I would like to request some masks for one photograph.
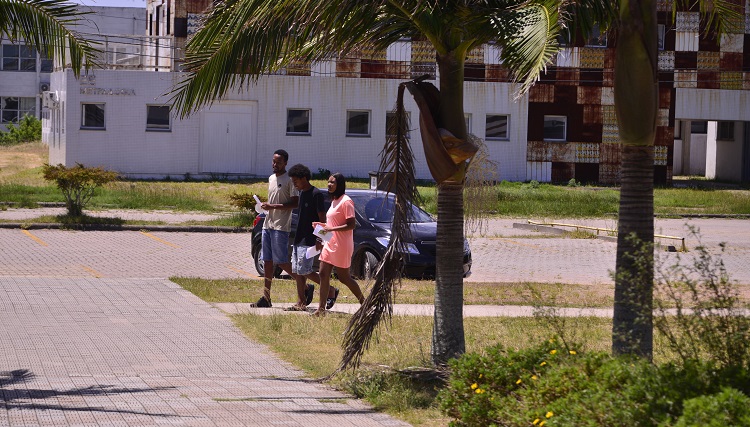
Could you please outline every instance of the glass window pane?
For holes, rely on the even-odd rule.
[[[10,71],[17,71],[19,67],[19,60],[16,58],[10,58],[4,57],[3,60],[3,70]]]
[[[147,120],[146,129],[155,130],[170,130],[170,106],[147,106]]]
[[[18,120],[18,111],[16,110],[3,110],[2,113],[2,123],[6,123],[17,122]]]
[[[43,72],[52,72],[53,70],[53,60],[49,59],[42,59],[41,62],[41,67],[40,71]]]
[[[691,133],[696,134],[706,134],[707,132],[707,121],[692,121],[691,124]]]
[[[87,128],[91,128],[104,129],[105,125],[104,110],[104,104],[83,104],[82,113],[82,127]]]
[[[310,110],[304,109],[289,109],[287,112],[287,133],[304,134],[310,134]]]
[[[19,106],[19,98],[17,97],[5,97],[3,98],[2,99],[2,104],[1,106],[3,110],[6,109],[13,109],[17,110]]]
[[[35,110],[36,104],[36,98],[28,97],[23,97],[25,98],[20,98],[20,102],[19,109],[22,110],[27,111],[31,111]]]
[[[369,135],[369,111],[347,111],[347,135],[365,136]]]
[[[544,140],[557,140],[564,141],[566,138],[566,116],[544,116]]]
[[[22,58],[35,58],[36,54],[35,50],[31,47],[26,45],[21,45],[19,48],[20,54],[18,55]]]
[[[508,115],[486,115],[486,121],[485,138],[490,139],[508,139]]]
[[[21,71],[29,71],[33,72],[36,71],[36,60],[34,59],[22,59],[20,63],[21,67],[20,68]]]
[[[3,45],[3,57],[18,57],[19,55],[19,45],[5,44]]]

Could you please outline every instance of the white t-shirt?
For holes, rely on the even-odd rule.
[[[295,188],[287,172],[279,176],[273,174],[269,176],[268,199],[268,204],[283,204],[289,202],[292,197],[298,196],[298,192]],[[269,209],[268,213],[265,218],[263,228],[268,229],[290,232],[291,228],[292,209]]]

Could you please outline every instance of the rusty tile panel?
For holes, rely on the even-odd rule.
[[[554,162],[574,162],[575,158],[575,154],[576,150],[575,143],[561,142],[544,142],[549,146],[550,160]]]
[[[703,28],[701,28],[699,40],[699,51],[706,52],[720,52],[719,39],[714,31],[707,31]],[[705,23],[701,23],[701,27],[704,27]]]
[[[697,68],[697,52],[685,52],[681,51],[679,52],[675,52],[675,69],[683,69],[692,70]]]
[[[578,142],[591,143],[600,143],[602,139],[603,128],[603,124],[588,124],[584,123],[580,128],[579,134],[577,140]]]
[[[720,65],[721,71],[741,71],[743,64],[743,54],[735,52],[722,52],[720,55]]]
[[[660,51],[658,54],[658,70],[670,70],[675,68],[675,52],[671,51]]]
[[[723,34],[720,39],[720,45],[721,52],[741,53],[743,52],[744,34],[740,33],[741,34]],[[743,26],[744,28],[744,21]]]
[[[578,86],[579,82],[579,70],[576,68],[561,68],[557,70],[557,75],[556,84],[563,86]]]
[[[412,47],[412,54],[411,58],[413,63],[436,63],[436,52],[432,45],[432,43],[428,41],[412,41],[411,45]]]
[[[605,164],[599,163],[599,182],[603,184],[619,184],[621,179],[620,174],[620,167],[619,163],[615,165],[611,164]]]
[[[468,64],[484,64],[484,45],[482,44],[469,51],[465,63]]]
[[[410,62],[400,61],[387,61],[386,68],[386,74],[384,78],[393,79],[398,79],[405,80],[410,78],[411,68]]]
[[[687,71],[684,70],[680,71],[675,71],[675,88],[697,88],[697,71]]]
[[[584,124],[602,124],[602,105],[584,105],[583,110],[583,120]]]
[[[660,88],[659,91],[659,108],[668,108],[671,104],[672,89],[670,88]]]
[[[742,71],[750,71],[750,34],[744,34],[743,57],[743,62]],[[748,25],[750,25],[750,14],[746,16],[748,16]],[[750,30],[750,27],[747,29]]]
[[[600,158],[599,147],[600,144],[594,143],[574,143],[575,147],[575,157],[574,162],[579,163],[598,163]]]
[[[669,108],[659,108],[657,112],[657,126],[669,126]]]
[[[190,13],[205,13],[208,8],[214,3],[210,0],[188,0],[183,3],[185,8],[185,12]],[[179,6],[181,2],[176,2],[175,6]]]
[[[387,54],[386,50],[376,49],[373,45],[369,45],[361,48],[356,53],[352,52],[364,61],[365,60],[380,62],[383,62],[387,60]]]
[[[719,83],[720,73],[717,71],[697,71],[697,84],[699,89],[719,89]]]
[[[599,159],[600,164],[604,164],[615,165],[619,168],[621,161],[621,156],[622,148],[621,144],[617,143],[603,143],[599,145]]]
[[[554,83],[556,80],[557,72],[557,68],[555,67],[551,67],[546,70],[546,71],[541,73],[539,77],[539,83]]]
[[[581,86],[586,86],[602,87],[604,73],[608,72],[608,70],[581,69],[579,73],[579,80]]]
[[[718,70],[720,66],[720,52],[712,52],[698,51],[697,54],[697,66],[696,66],[698,70]]]
[[[486,70],[486,74],[485,79],[489,82],[505,82],[510,81],[510,72],[504,67],[502,65],[488,64]]]
[[[616,125],[617,121],[615,107],[612,105],[601,105],[602,117],[602,123],[606,125]]]
[[[607,87],[602,89],[601,105],[614,105],[614,89],[611,87]]]
[[[577,89],[577,104],[601,104],[601,94],[602,92],[600,87],[586,86],[579,86]]]
[[[543,84],[537,83],[536,85],[532,86],[529,92],[529,102],[537,102],[550,103],[554,102],[555,86],[552,84]]]
[[[673,146],[674,140],[674,127],[666,126],[657,126],[655,138],[654,145],[663,146]]]
[[[464,69],[464,81],[478,81],[482,82],[485,81],[485,65],[476,63],[466,63]]]
[[[547,162],[551,160],[551,157],[549,147],[549,143],[542,141],[527,141],[527,161],[534,162]]]
[[[361,63],[361,78],[385,78],[388,64],[384,61],[380,61],[366,60],[363,59]]]
[[[599,69],[604,68],[605,60],[605,49],[601,48],[587,48],[585,47],[580,49],[579,53],[580,57],[580,68],[594,68]]]
[[[583,183],[599,183],[599,165],[596,163],[583,163],[579,162],[574,164],[575,172],[575,181]]]
[[[720,72],[720,89],[731,89],[738,90],[743,88],[743,77],[741,72]]]
[[[361,74],[361,60],[350,57],[346,57],[337,59],[336,64],[336,77],[351,78],[359,78]]]
[[[750,90],[750,72],[744,72],[743,75],[743,90]]]
[[[575,164],[567,162],[552,162],[551,181],[554,182],[566,182],[575,177]]]
[[[665,0],[657,0],[657,11],[662,12],[670,12],[671,10],[671,1]]]
[[[432,62],[433,63],[418,63],[412,62],[411,67],[411,78],[416,78],[426,74],[429,75],[434,79],[436,75],[436,63]]]
[[[286,75],[295,76],[311,76],[311,66],[310,62],[294,61],[290,61],[289,65],[286,68]]]
[[[670,70],[668,71],[658,72],[658,84],[660,90],[665,89],[670,89],[670,90],[674,88],[674,81],[675,79],[674,74],[674,70]]]
[[[554,101],[557,105],[561,103],[567,105],[575,105],[577,98],[577,88],[574,86],[566,86],[556,86],[555,91]]]
[[[614,69],[605,69],[603,73],[603,77],[602,86],[611,88],[614,87]]]
[[[700,31],[700,15],[697,11],[695,12],[689,12],[677,11],[676,18],[675,27],[677,31],[688,32],[696,32]]]
[[[609,49],[605,49],[604,66],[604,68],[610,70],[614,70],[615,58],[615,49],[613,48],[607,48]]]

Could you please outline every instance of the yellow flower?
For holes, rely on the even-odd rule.
[[[544,366],[548,363],[545,361],[544,361],[540,364],[540,366]]]
[[[550,351],[550,354],[553,355],[557,353],[557,351],[558,350],[554,349]]]
[[[537,425],[541,420],[538,418],[534,420],[533,423],[535,425]]]
[[[546,418],[550,418],[554,415],[552,411],[548,411],[550,412],[547,412],[545,416]]]
[[[480,380],[483,376],[483,374],[480,373],[479,376]]]
[[[575,350],[571,350],[570,349],[569,354],[574,355],[578,354],[577,353]]]
[[[537,380],[539,378],[535,375],[532,375],[531,379],[533,380]]]
[[[546,421],[541,421],[541,423],[539,423],[539,425],[540,427],[545,425],[546,423]]]
[[[477,389],[478,385],[477,383],[473,383],[471,386],[471,388],[472,390]]]
[[[477,388],[475,391],[475,393],[480,394],[484,393],[485,390],[481,389],[482,388]]]
[[[516,382],[516,384],[521,384],[522,382],[521,378],[520,380],[519,378]]]

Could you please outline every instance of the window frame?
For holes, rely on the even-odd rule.
[[[0,70],[5,71],[28,72],[37,72],[37,54],[35,49],[28,45],[20,43],[19,44],[8,43],[4,44],[0,44]],[[14,67],[6,67],[6,60],[16,61]],[[15,49],[15,54],[11,55],[6,55],[6,48]]]
[[[171,132],[171,126],[172,122],[171,117],[171,106],[167,105],[151,104],[146,105],[147,110],[146,121],[146,126],[145,130],[148,132]],[[165,128],[164,125],[149,123],[150,114],[151,108],[167,108],[167,124]]]
[[[708,121],[704,120],[692,120],[691,122],[691,126],[690,133],[693,134],[697,134],[704,135],[708,133]],[[696,130],[696,124],[700,124],[698,125],[699,127],[701,123],[702,124],[701,129]]]
[[[12,96],[4,96],[0,98],[0,125],[13,124],[17,124],[26,115],[36,116],[36,98],[32,97]],[[4,120],[6,110],[7,112],[15,112],[15,120]],[[6,108],[6,99],[10,99],[16,103],[16,108]],[[30,108],[22,108],[24,103],[30,104]]]
[[[591,34],[586,41],[585,47],[594,48],[606,48],[608,40],[607,34],[606,32],[602,33],[600,28],[598,24],[594,24],[591,30]],[[599,35],[594,36],[594,31]]]
[[[662,52],[665,48],[666,26],[665,24],[657,24],[657,49]]]
[[[346,128],[345,137],[351,137],[366,138],[371,137],[371,119],[372,115],[370,110],[354,109],[346,110]],[[355,133],[351,132],[351,119],[352,121],[351,113],[355,113],[360,114],[365,113],[367,118],[366,133]]]
[[[485,140],[501,141],[505,141],[509,140],[510,128],[510,114],[496,114],[485,114]],[[505,136],[490,136],[488,132],[489,121],[490,117],[505,117]]]
[[[567,142],[567,116],[563,115],[544,115],[543,122],[543,141],[562,142]],[[563,125],[563,133],[562,138],[554,138],[546,136],[547,130],[547,122],[553,119],[562,119]]]
[[[734,121],[717,121],[716,136],[716,141],[734,141],[735,137],[735,125]]]
[[[310,136],[311,134],[312,110],[309,108],[287,108],[286,121],[286,135],[291,136]],[[306,112],[307,118],[307,130],[303,132],[298,131],[290,130],[290,113],[294,111],[297,112]]]
[[[106,102],[81,102],[81,116],[80,129],[83,130],[98,130],[96,131],[106,130]],[[101,106],[102,114],[102,126],[94,126],[86,125],[86,118],[87,116],[85,111],[87,106]]]

